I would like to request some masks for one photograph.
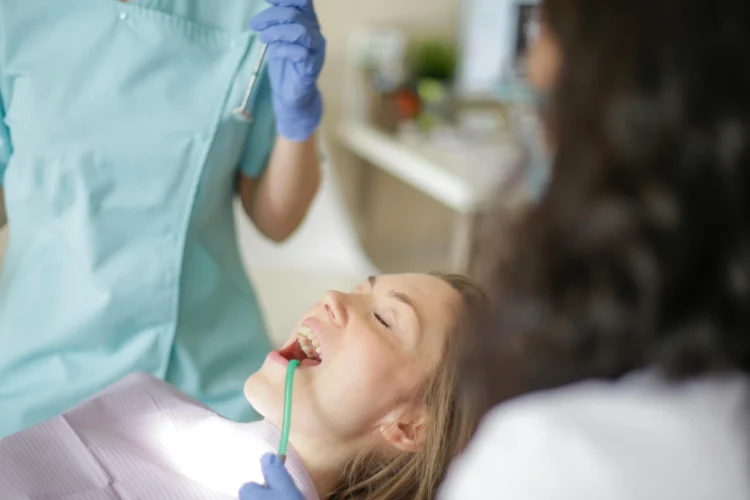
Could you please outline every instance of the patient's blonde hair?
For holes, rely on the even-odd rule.
[[[365,454],[354,459],[345,469],[341,488],[329,498],[333,500],[430,500],[434,498],[450,462],[464,449],[476,427],[476,421],[461,403],[457,393],[457,362],[463,339],[470,331],[486,306],[487,299],[480,287],[466,277],[451,274],[431,273],[450,285],[461,297],[461,306],[452,331],[447,337],[443,358],[436,371],[420,393],[430,417],[424,434],[425,440],[420,450],[415,453],[402,452],[395,456],[384,457]]]

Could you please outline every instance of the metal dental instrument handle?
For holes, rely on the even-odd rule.
[[[263,44],[261,48],[257,61],[250,79],[241,105],[234,110],[234,116],[238,119],[249,123],[253,121],[251,98],[254,91],[255,85],[265,59],[267,48],[267,44]]]

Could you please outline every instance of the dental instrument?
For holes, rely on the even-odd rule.
[[[300,364],[300,361],[296,360],[291,360],[288,365],[286,378],[283,420],[282,429],[278,453],[282,463],[285,461],[287,451],[291,420],[292,400],[293,383],[295,370]]]
[[[290,429],[291,417],[293,384],[295,369],[300,365],[300,361],[296,360],[292,360],[288,363],[285,386],[284,408],[281,435],[277,454],[282,464],[285,464]],[[264,488],[268,485],[264,484]]]
[[[252,108],[253,104],[251,101],[259,74],[264,63],[268,45],[264,43],[261,47],[259,55],[255,66],[253,72],[250,77],[246,91],[241,105],[234,110],[234,115],[236,119],[250,124],[253,120]]]

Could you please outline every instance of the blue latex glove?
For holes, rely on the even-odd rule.
[[[294,141],[305,141],[314,133],[321,121],[323,112],[322,98],[318,89],[317,82],[324,63],[326,47],[326,41],[322,35],[312,0],[267,0],[272,6],[254,17],[250,23],[250,28],[258,33],[259,38],[268,45],[267,58],[267,65],[273,96],[273,104],[278,134]]]
[[[261,462],[262,470],[266,484],[265,486],[254,483],[248,483],[242,486],[239,493],[239,500],[304,500],[303,494],[299,491],[281,460],[276,454],[267,454],[262,457]]]

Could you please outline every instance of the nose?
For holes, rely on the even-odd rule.
[[[324,294],[322,302],[329,319],[335,326],[344,327],[347,322],[347,311],[345,295],[340,292],[334,291],[329,291]]]

